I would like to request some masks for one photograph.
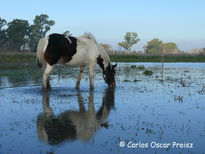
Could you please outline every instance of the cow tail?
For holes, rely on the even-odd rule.
[[[44,57],[45,51],[47,47],[48,43],[48,38],[46,37],[41,39],[40,39],[38,43],[36,55],[36,61],[39,68],[45,68],[46,66],[46,62]]]

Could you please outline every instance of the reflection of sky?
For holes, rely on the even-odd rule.
[[[0,11],[1,17],[5,19],[9,22],[15,18],[26,19],[31,23],[35,16],[43,13],[49,15],[50,19],[52,19],[57,23],[51,29],[50,33],[57,32],[61,33],[67,30],[71,31],[72,34],[79,36],[85,32],[92,32],[100,42],[109,43],[116,49],[118,42],[123,40],[123,37],[126,32],[131,32],[133,31],[138,33],[141,40],[135,48],[142,50],[147,41],[149,41],[154,38],[158,38],[166,42],[176,42],[181,50],[188,50],[199,47],[205,47],[204,43],[205,41],[204,37],[205,35],[204,27],[205,23],[204,16],[205,18],[205,12],[204,8],[205,4],[205,0],[171,0],[167,1],[161,0],[137,1],[129,0],[126,1],[122,0],[115,1],[105,0],[101,2],[97,1],[89,0],[84,1],[82,0],[69,1],[63,0],[59,3],[58,1],[54,2],[51,2],[47,0],[43,1],[38,0],[27,2],[26,0],[16,1],[1,1],[1,7]]]
[[[8,77],[7,76],[3,76],[1,77],[0,78],[0,85],[1,89],[3,87],[10,87],[11,85],[12,84],[8,81]]]
[[[91,140],[87,142],[83,142],[78,140],[73,142],[65,142],[58,146],[52,147],[38,141],[38,137],[36,127],[36,120],[38,115],[43,112],[41,87],[37,86],[30,87],[26,86],[16,87],[0,90],[0,114],[0,131],[1,135],[0,140],[1,147],[0,152],[7,153],[9,148],[13,151],[27,153],[31,150],[36,153],[39,153],[40,149],[44,152],[48,151],[52,149],[56,153],[76,151],[74,153],[84,152],[93,153],[119,153],[153,152],[162,153],[167,149],[137,149],[119,148],[119,141],[145,142],[149,143],[153,141],[160,142],[194,142],[194,149],[169,149],[168,152],[173,153],[190,153],[191,150],[195,153],[201,153],[204,151],[205,133],[205,122],[204,117],[205,105],[204,101],[205,97],[205,79],[204,81],[205,71],[204,64],[195,63],[191,65],[186,63],[170,63],[165,65],[164,82],[160,82],[160,63],[156,63],[154,67],[148,63],[144,63],[146,68],[153,70],[153,76],[145,76],[142,74],[143,70],[135,69],[131,69],[130,65],[139,65],[143,63],[126,64],[118,63],[117,81],[117,86],[115,92],[115,109],[111,111],[107,120],[109,129],[101,128]],[[57,75],[52,75],[52,79],[53,89],[50,93],[50,105],[56,116],[64,111],[69,110],[79,111],[77,99],[77,92],[74,88],[76,79],[66,77],[58,79]],[[102,103],[103,94],[106,87],[107,87],[103,81],[101,74],[97,74],[95,82],[94,102],[97,111]],[[81,91],[86,107],[89,97],[89,83],[84,77],[82,83]],[[176,98],[183,96],[183,102]],[[181,67],[176,68],[177,64]]]

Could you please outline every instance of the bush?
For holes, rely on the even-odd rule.
[[[139,64],[138,69],[145,69],[145,66],[144,65],[140,65]]]
[[[145,75],[152,75],[154,73],[150,70],[146,70],[142,73]]]
[[[136,65],[131,65],[131,68],[134,69],[136,68]]]

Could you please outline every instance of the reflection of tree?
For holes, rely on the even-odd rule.
[[[113,88],[109,88],[105,90],[104,96],[102,99],[102,104],[100,108],[97,112],[95,111],[93,91],[90,91],[89,101],[88,105],[88,109],[87,111],[85,107],[83,101],[84,100],[81,95],[80,91],[79,90],[78,97],[79,111],[75,111],[71,110],[66,111],[57,116],[55,116],[49,104],[49,94],[47,93],[43,94],[43,99],[42,101],[44,112],[38,116],[37,123],[37,124],[39,139],[49,144],[58,144],[66,140],[72,140],[79,139],[85,141],[86,141],[93,137],[95,134],[102,126],[107,127],[108,125],[109,124],[105,124],[105,121],[109,115],[110,110],[114,107],[114,90]]]
[[[126,66],[123,66],[121,67],[121,71],[123,75],[124,79],[128,80],[131,79],[136,79],[136,76],[140,74],[139,73],[140,71],[136,69],[131,69],[130,65]]]
[[[23,85],[24,86],[32,84],[36,85],[40,84],[40,78],[39,80],[40,74],[40,72],[37,68],[33,67],[29,67],[31,66],[20,69],[19,68],[13,69],[6,69],[2,72],[0,72],[0,87],[11,87]]]

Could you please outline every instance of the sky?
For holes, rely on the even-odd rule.
[[[186,51],[190,51],[195,48],[205,48],[205,0],[104,0],[100,1],[94,0],[15,0],[1,0],[0,18],[4,18],[8,23],[14,19],[23,19],[28,20],[31,25],[36,15],[47,14],[49,18],[55,21],[55,24],[47,34],[56,33],[62,33],[68,30],[75,36],[79,36],[87,32],[89,32],[93,34],[99,43],[106,43],[111,45],[115,49],[119,49],[118,42],[123,41],[126,32],[136,32],[140,40],[133,48],[133,50],[143,50],[143,48],[148,42],[154,38],[158,38],[164,42],[175,42],[180,49]]]

